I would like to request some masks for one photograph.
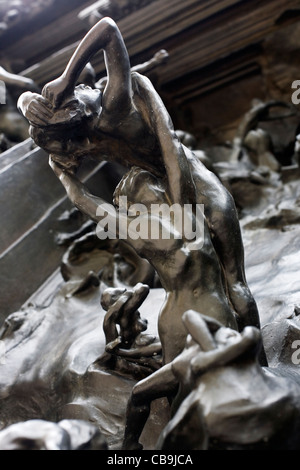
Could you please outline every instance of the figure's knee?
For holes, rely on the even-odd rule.
[[[147,407],[152,400],[156,398],[157,390],[160,386],[152,380],[152,375],[143,379],[136,384],[133,388],[131,393],[130,400],[132,406],[141,408],[142,407]]]
[[[144,387],[140,386],[140,385],[139,381],[133,388],[131,393],[130,400],[131,404],[136,407],[139,406],[143,405],[144,399],[143,401],[143,397],[145,396],[144,390]]]

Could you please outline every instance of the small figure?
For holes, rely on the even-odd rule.
[[[167,51],[163,49],[162,49],[157,52],[154,55],[151,59],[142,64],[139,64],[135,66],[131,67],[131,73],[134,72],[138,72],[138,73],[147,75],[147,74],[160,65],[166,63],[169,57],[169,55]],[[98,80],[95,84],[95,88],[97,88],[103,92],[106,86],[108,81],[108,77],[106,76]]]
[[[149,293],[149,286],[139,283],[131,289],[109,288],[104,291],[101,298],[101,305],[107,312],[104,318],[103,327],[106,340],[106,344],[105,353],[94,363],[98,365],[107,365],[114,370],[120,370],[123,372],[131,372],[136,377],[143,377],[160,368],[162,363],[161,350],[162,352],[160,341],[156,337],[142,333],[147,330],[147,320],[142,319],[138,309]]]
[[[233,149],[230,160],[233,161],[238,161],[242,154],[243,145],[253,153],[250,156],[253,164],[257,166],[260,165],[269,167],[273,171],[280,171],[280,164],[273,153],[271,137],[262,129],[258,127],[259,123],[279,119],[287,118],[296,114],[295,110],[289,103],[273,100],[265,103],[259,100],[253,100],[251,109],[245,114],[238,127],[233,143]],[[286,109],[290,112],[283,114],[272,115],[270,110],[278,108]]]
[[[251,158],[252,163],[256,166],[269,168],[272,171],[279,171],[281,167],[278,161],[275,157],[272,151],[272,144],[270,135],[262,129],[259,128],[254,130],[249,131],[246,137],[245,136],[244,144],[249,151]]]

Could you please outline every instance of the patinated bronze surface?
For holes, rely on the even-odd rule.
[[[207,226],[204,245],[212,239],[214,247],[208,248],[211,257],[215,257],[214,248],[217,255],[213,272],[218,274],[219,280],[208,279],[225,299],[220,303],[221,311],[213,304],[204,309],[231,326],[236,314],[240,329],[248,323],[259,327],[259,318],[255,302],[246,283],[244,271],[243,248],[235,206],[231,196],[215,176],[185,147],[181,145],[173,129],[170,118],[159,97],[149,81],[137,73],[131,74],[128,56],[123,40],[115,23],[109,19],[104,19],[95,25],[79,45],[62,76],[44,87],[42,95],[23,94],[18,105],[30,122],[32,135],[38,144],[47,149],[51,154],[53,168],[67,188],[71,199],[95,219],[96,200],[89,197],[75,177],[62,171],[59,166],[74,169],[85,155],[101,158],[112,158],[128,165],[139,165],[140,170],[133,170],[119,187],[125,195],[132,198],[128,184],[131,180],[136,181],[133,191],[140,194],[138,202],[149,203],[155,196],[155,201],[184,204],[197,202],[204,204]],[[101,47],[104,51],[109,81],[103,93],[82,87],[75,88],[79,74],[93,54]],[[159,178],[161,186],[158,195],[166,194],[166,199],[157,199],[157,195],[147,196],[145,184],[148,174],[144,171],[150,169],[153,187],[153,177]],[[188,295],[183,294],[186,302],[189,296],[188,307],[197,309],[198,298],[209,292],[196,292],[199,285],[199,278]],[[163,283],[168,293],[175,289],[167,278]],[[221,268],[224,272],[227,300],[224,295],[221,279]],[[185,334],[182,334],[182,339],[171,356],[182,350]],[[146,258],[145,247],[134,247]],[[159,253],[154,268],[159,269]],[[171,246],[160,248],[171,253]],[[234,309],[230,313],[229,301]],[[177,327],[182,330],[180,319]],[[113,60],[117,54],[120,60]],[[167,276],[160,272],[160,278]],[[182,281],[178,291],[183,289]],[[169,278],[172,270],[167,270]],[[183,312],[180,308],[179,319]]]
[[[36,142],[50,154],[50,166],[63,185],[70,200],[97,224],[97,233],[86,235],[70,247],[63,261],[62,271],[66,282],[57,292],[46,309],[33,308],[9,317],[0,334],[0,338],[10,348],[8,358],[13,356],[16,342],[29,360],[15,367],[11,379],[7,366],[2,396],[9,410],[14,410],[14,419],[22,420],[23,400],[14,399],[22,389],[22,382],[15,384],[11,400],[6,393],[10,383],[24,371],[30,375],[29,362],[43,389],[50,386],[54,393],[45,404],[42,391],[37,386],[27,404],[40,403],[34,417],[48,415],[55,420],[77,417],[97,422],[100,428],[106,429],[109,447],[131,449],[156,448],[165,450],[186,449],[227,449],[296,448],[299,431],[299,375],[293,364],[286,372],[281,366],[287,359],[283,353],[285,344],[290,344],[300,330],[296,308],[294,318],[266,327],[261,336],[257,307],[246,281],[244,269],[244,252],[239,222],[233,199],[215,174],[209,171],[209,162],[192,151],[195,144],[180,132],[176,133],[165,107],[149,80],[130,68],[128,55],[118,27],[110,18],[104,18],[97,23],[79,45],[62,75],[45,86],[41,94],[25,92],[18,105],[31,124],[30,132]],[[239,166],[238,156],[245,147],[254,160],[245,166],[252,184],[261,184],[265,195],[263,219],[254,212],[243,220],[243,228],[248,228],[246,242],[255,240],[258,258],[263,252],[265,238],[260,235],[265,228],[282,229],[291,243],[295,238],[292,225],[299,221],[297,179],[295,174],[284,176],[289,183],[285,188],[279,175],[281,169],[272,153],[267,134],[257,129],[258,122],[273,104],[262,104],[245,116],[232,147],[237,153],[232,164]],[[138,223],[144,226],[158,217],[151,210],[153,204],[163,204],[169,209],[175,204],[194,208],[187,214],[192,226],[197,220],[196,204],[204,204],[203,232],[192,241],[185,235],[176,239],[176,222],[171,221],[171,238],[123,238],[118,223],[129,229],[137,214],[129,211],[139,205]],[[114,192],[113,205],[108,205],[104,197],[95,197],[79,179],[77,170],[82,161],[92,159],[99,161],[108,160],[120,162],[128,168]],[[103,49],[108,77],[94,88],[76,84],[79,76],[86,64],[99,49]],[[57,355],[45,369],[32,345],[42,343],[52,329],[47,352],[57,342]],[[155,439],[153,416],[149,418],[144,433],[140,436],[149,415],[151,401],[161,398],[158,405],[160,420]],[[98,249],[103,252],[94,259],[92,270],[79,266],[87,253],[92,257]],[[151,289],[148,297],[149,287],[140,283],[153,284],[155,275],[159,276],[162,289]],[[66,343],[63,325],[72,318],[72,331]],[[118,240],[100,240],[106,227]],[[258,274],[266,293],[269,271]],[[267,368],[262,338],[267,346],[268,358],[277,369]],[[144,337],[145,317],[149,322],[150,336]],[[277,200],[272,214],[267,202],[272,198]],[[129,398],[124,440],[124,410]],[[282,355],[274,358],[274,340]],[[288,210],[284,203],[293,200],[293,210]],[[10,415],[2,416],[4,424],[10,424]],[[167,220],[160,216],[159,223],[162,230]],[[265,310],[264,316],[272,318],[273,312]],[[279,312],[280,299],[272,308]],[[258,238],[251,233],[252,228],[257,228]],[[79,313],[87,315],[89,325]],[[282,247],[288,260],[291,254]],[[119,250],[123,259],[114,257]],[[88,222],[82,232],[91,228]],[[256,173],[250,165],[259,167]],[[156,334],[157,317],[159,341]],[[270,240],[277,236],[270,232]],[[116,234],[110,231],[116,225]]]
[[[177,394],[172,406],[172,418],[160,437],[157,446],[163,450],[175,450],[179,448],[190,450],[219,449],[229,448],[236,449],[267,449],[277,446],[282,449],[291,448],[295,445],[294,432],[299,433],[299,395],[297,389],[299,385],[299,376],[294,377],[286,372],[263,368],[258,363],[258,354],[261,347],[261,335],[256,327],[247,327],[240,333],[223,326],[215,320],[193,311],[187,311],[183,316],[183,321],[189,333],[185,350],[176,359],[136,385],[133,389],[127,411],[127,420],[123,449],[140,449],[138,439],[149,414],[151,401],[162,396],[171,396]],[[274,416],[279,413],[283,414],[278,427],[274,420]],[[186,428],[194,431],[189,434],[181,431]]]

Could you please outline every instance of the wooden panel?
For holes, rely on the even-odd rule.
[[[250,1],[230,0],[208,1],[188,0],[158,0],[117,22],[124,37],[133,65],[144,61],[160,48],[166,48],[170,55],[168,63],[161,68],[159,73],[160,83],[165,84],[184,77],[188,74],[198,71],[223,58],[231,55],[263,40],[266,35],[280,27],[277,23],[278,18],[286,11],[300,6],[298,0],[289,0],[284,3],[280,0]],[[44,60],[40,65],[28,69],[22,72],[42,84],[60,74],[78,43],[78,41],[53,56]],[[98,75],[103,75],[105,71],[102,52],[95,56],[93,63]]]

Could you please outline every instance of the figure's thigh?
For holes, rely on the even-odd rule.
[[[146,378],[137,383],[134,387],[132,391],[132,401],[135,406],[139,406],[150,401],[160,398],[172,395],[177,389],[178,385],[177,381],[172,371],[171,364],[166,365]]]

